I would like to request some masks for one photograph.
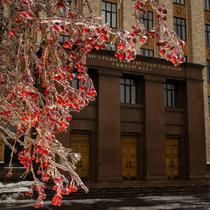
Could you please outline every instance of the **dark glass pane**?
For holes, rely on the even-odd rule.
[[[172,101],[171,101],[173,108],[175,105],[175,96],[174,92],[175,91],[171,92],[172,96]]]
[[[166,107],[167,105],[167,92],[165,88],[164,93],[165,105]]]
[[[181,35],[181,27],[179,27],[178,26],[177,31],[178,36],[182,38]]]
[[[126,103],[130,103],[130,86],[126,86]]]
[[[111,3],[106,3],[107,5],[106,6],[106,10],[111,12]]]
[[[210,64],[209,66],[210,62],[210,61],[207,61],[207,81],[210,82]]]
[[[103,19],[102,20],[102,24],[105,24],[105,11],[102,11]]]
[[[117,20],[116,13],[113,13],[112,16],[112,27],[115,28],[116,28],[117,24]]]
[[[102,10],[105,10],[105,2],[102,2]]]
[[[134,104],[136,103],[136,90],[135,86],[132,86],[131,89],[131,103]]]
[[[124,79],[120,79],[120,84],[124,84]]]
[[[210,45],[210,33],[208,33],[208,40],[207,45]]]
[[[149,56],[152,57],[154,57],[154,51],[150,50],[149,52]]]
[[[170,108],[172,104],[171,103],[171,98],[172,100],[171,93],[169,90],[167,93],[167,104]]]
[[[149,31],[152,29],[153,25],[154,24],[150,21],[149,23],[148,30]]]
[[[112,12],[117,12],[117,9],[116,4],[112,4]]]
[[[73,79],[72,82],[72,87],[76,89],[77,89],[77,79]]]
[[[153,18],[153,13],[151,12],[147,13],[149,14],[149,19],[152,20]]]
[[[186,41],[186,35],[185,26],[182,26],[182,39]]]
[[[125,93],[124,86],[125,85],[120,85],[120,102],[123,103],[125,102],[124,93]]]
[[[125,84],[130,85],[130,79],[125,79]]]
[[[133,84],[134,86],[134,80],[130,80],[132,86]]]
[[[210,96],[208,96],[208,101],[209,113],[209,118],[210,116]]]
[[[108,13],[107,11],[107,16],[106,19],[107,17],[106,22],[107,23],[111,26],[111,13]]]
[[[181,24],[184,25],[185,25],[185,20],[183,19],[181,19]]]

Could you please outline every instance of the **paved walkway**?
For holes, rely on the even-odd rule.
[[[50,204],[50,201],[46,201],[42,210],[73,210],[118,210],[116,209],[123,210],[166,210],[171,209],[175,210],[182,209],[190,210],[197,209],[197,210],[208,209],[210,210],[210,193],[204,193],[202,194],[193,194],[183,195],[179,194],[175,195],[148,196],[137,195],[134,197],[124,197],[105,199],[99,199],[101,198],[93,199],[71,199],[63,201],[62,207],[55,207]],[[0,202],[0,209],[9,210],[34,210],[33,206],[34,202],[33,200],[22,200],[16,201],[11,199],[11,200],[7,199],[7,202]]]

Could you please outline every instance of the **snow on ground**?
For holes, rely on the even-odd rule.
[[[0,194],[6,193],[10,193],[15,192],[13,193],[22,192],[26,192],[34,182],[35,181],[23,181],[16,183],[12,183],[4,184],[0,183]]]
[[[0,204],[5,203],[13,203],[17,201],[15,200],[21,196],[24,197],[24,193],[29,190],[30,186],[35,182],[32,181],[23,181],[16,183],[12,183],[4,184],[0,183]]]

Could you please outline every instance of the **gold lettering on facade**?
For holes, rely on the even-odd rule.
[[[128,62],[125,60],[121,61],[120,62],[118,58],[109,56],[92,54],[88,54],[87,57],[88,58],[92,60],[97,60],[102,61],[113,67],[120,68],[128,69],[142,71],[155,71],[156,69],[169,70],[177,71],[181,71],[181,69],[180,67],[176,67],[165,65],[158,64],[145,62],[143,61],[139,61],[133,60],[135,61]]]

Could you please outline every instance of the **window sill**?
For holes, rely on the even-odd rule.
[[[165,111],[168,112],[184,112],[184,108],[182,107],[165,107]]]
[[[123,108],[142,108],[145,107],[141,104],[137,104],[127,103],[122,103],[119,105]]]

